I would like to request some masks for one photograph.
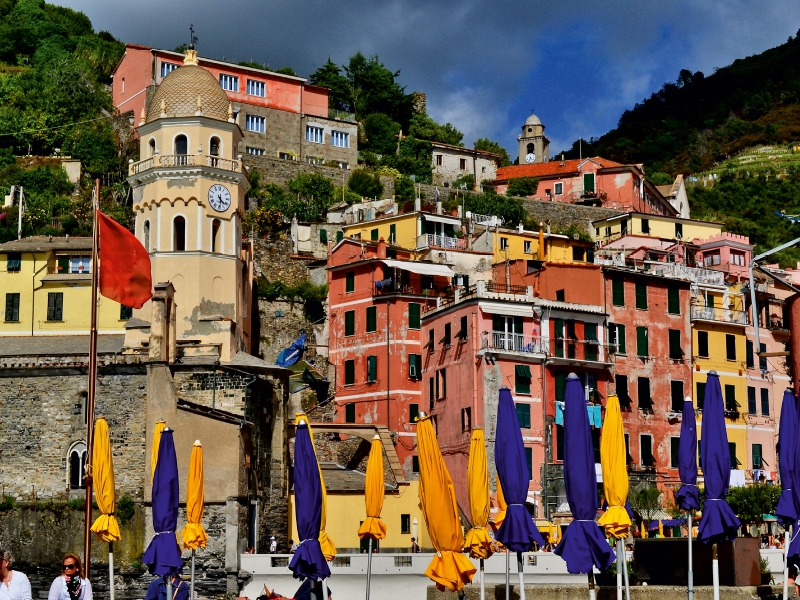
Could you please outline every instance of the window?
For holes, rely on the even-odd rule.
[[[245,119],[246,123],[246,130],[259,133],[265,133],[265,117],[258,115],[247,114]]]
[[[377,356],[371,355],[373,356],[367,356],[367,382],[377,382]]]
[[[366,332],[376,332],[377,326],[377,309],[374,305],[366,308]]]
[[[161,61],[161,78],[165,77],[171,72],[180,66],[179,64]]]
[[[278,158],[282,160],[295,160],[295,155],[292,153],[279,151],[278,154]]]
[[[429,406],[431,410],[434,408],[435,402],[435,376],[429,377]]]
[[[696,401],[698,410],[703,410],[704,405],[706,382],[697,382],[696,387]]]
[[[647,327],[638,326],[637,329],[637,356],[641,357],[645,357],[649,356],[648,347],[648,332]]]
[[[7,255],[7,272],[20,272],[21,268],[21,253],[17,252],[9,252]]]
[[[515,393],[520,394],[525,394],[529,395],[531,392],[531,384],[532,374],[529,365],[515,365]]]
[[[533,463],[532,448],[528,447],[525,447],[524,450],[525,450],[526,462],[529,478],[533,476]]]
[[[346,360],[344,365],[345,367],[345,385],[351,385],[355,384],[355,360]]]
[[[755,363],[754,362],[754,343],[750,340],[746,340],[746,366],[749,370],[749,368],[754,368]]]
[[[597,327],[597,323],[584,323],[584,337],[587,342],[585,346],[585,360],[595,361],[598,360],[598,350]]]
[[[670,437],[670,468],[679,468],[679,459],[680,437]]]
[[[379,228],[375,228],[370,230],[370,237],[371,241],[379,241]]]
[[[442,399],[446,398],[447,394],[446,381],[446,369],[441,369],[436,371],[436,399]]]
[[[627,222],[626,220],[622,220],[620,224],[620,231],[621,235],[627,235],[628,227]]]
[[[425,346],[425,348],[428,348],[429,352],[433,352],[435,347],[435,331],[432,327],[429,331],[429,337],[428,341]]]
[[[729,447],[731,467],[732,470],[738,469],[738,467],[741,463],[738,460],[736,454],[736,443],[732,442],[728,442]]]
[[[531,429],[531,405],[527,403],[516,403],[516,412],[518,420],[519,426],[522,429]]]
[[[708,358],[709,354],[708,337],[708,332],[702,331],[698,331],[698,356]]]
[[[156,151],[156,143],[154,139],[150,139],[148,145],[148,157],[152,157],[155,155]]]
[[[324,128],[308,125],[306,128],[306,141],[315,143],[324,144]]]
[[[120,320],[126,321],[132,318],[132,308],[121,304],[120,307]]]
[[[752,415],[756,415],[757,413],[756,388],[751,386],[747,386],[748,406],[748,414]]]
[[[676,223],[675,226],[675,237],[679,239],[682,239],[683,235],[683,225],[680,223]]]
[[[612,279],[612,301],[613,305],[618,306],[625,306],[624,289],[624,280],[620,279]]]
[[[584,193],[591,193],[595,191],[595,173],[586,173],[583,175]]]
[[[411,534],[411,519],[410,514],[401,514],[401,534]]]
[[[500,237],[500,249],[505,251],[508,247],[508,238],[504,237]]]
[[[48,295],[47,321],[63,321],[63,292],[50,292]]]
[[[246,146],[246,153],[250,155],[259,156],[263,156],[265,153],[265,149],[261,148]]]
[[[610,323],[609,326],[609,344],[617,346],[616,352],[619,354],[626,354],[626,336],[625,325]]]
[[[213,219],[212,223],[211,232],[211,252],[214,253],[218,252],[220,247],[220,237],[221,223],[219,219]]]
[[[87,458],[87,452],[85,443],[79,442],[70,449],[69,456],[69,477],[71,489],[81,489],[86,488],[83,481],[84,469]]]
[[[681,343],[681,334],[680,330],[669,329],[668,333],[669,337],[669,358],[675,360],[681,360],[684,354]]]
[[[419,472],[419,461],[418,456],[412,456],[412,473],[418,474]]]
[[[752,469],[763,469],[762,450],[762,444],[752,444],[751,450],[752,456]]]
[[[440,341],[445,347],[449,347],[451,344],[451,324],[447,322],[444,326],[444,332],[443,337]]]
[[[735,385],[729,384],[724,385],[725,411],[737,411],[739,406],[738,402],[736,400],[736,390]]]
[[[759,367],[762,370],[767,370],[768,366],[767,361],[767,357],[762,355],[767,351],[766,344],[761,343],[760,346]]]
[[[564,453],[564,430],[563,425],[556,425],[556,461],[563,461]]]
[[[637,309],[642,309],[646,310],[648,308],[647,295],[647,287],[646,283],[637,282],[635,285],[635,296],[636,300],[635,305]]]
[[[638,408],[642,410],[652,410],[653,403],[651,398],[650,387],[650,382],[649,378],[641,377],[637,377],[638,397]]]
[[[651,233],[650,232],[650,228],[649,219],[641,219],[641,229],[642,233],[647,234]]]
[[[556,291],[556,300],[561,302],[565,302],[565,292],[564,288]]]
[[[768,388],[761,388],[761,394],[760,392],[761,400],[761,412],[762,416],[769,416],[770,414],[769,396],[769,392]]]
[[[461,409],[461,426],[462,432],[467,432],[471,431],[471,408],[467,407]]]
[[[680,307],[680,291],[678,288],[670,287],[668,290],[668,307],[667,312],[670,314],[674,314],[678,315],[681,314]]]
[[[563,184],[562,182],[558,182],[554,184],[554,195],[562,195],[563,193]]]
[[[640,454],[642,466],[651,467],[655,465],[655,458],[652,453],[652,436],[648,435],[640,435]]]
[[[731,334],[726,334],[726,356],[727,360],[734,361],[736,360],[736,336]]]
[[[459,169],[462,170],[466,170],[467,167],[466,162],[467,162],[466,159],[462,158],[460,159],[459,160]]]
[[[396,224],[390,224],[389,233],[389,242],[392,243],[396,243]]]
[[[5,316],[5,322],[20,322],[20,293],[6,293]]]
[[[265,82],[249,79],[247,79],[247,94],[250,95],[262,97],[265,97]]]
[[[419,354],[409,354],[409,378],[415,380],[421,379],[422,370],[421,355]]]
[[[532,253],[532,242],[530,241],[524,241],[524,247],[523,249],[524,253],[528,254]]]
[[[715,306],[715,298],[714,296],[709,294],[710,295],[706,295],[705,302],[706,307],[710,308],[714,308]]]
[[[420,316],[420,303],[409,303],[409,329],[420,329],[421,325]]]
[[[69,272],[75,274],[86,274],[90,273],[91,257],[89,256],[71,256],[69,260]]]
[[[577,246],[572,246],[572,255],[573,261],[578,261],[583,262],[585,259],[585,248]]]
[[[611,227],[605,227],[605,235],[606,237],[610,237],[611,235]]]
[[[146,251],[150,252],[150,221],[148,220],[143,223],[143,244]]]
[[[626,453],[626,463],[629,464],[633,462],[633,459],[631,454],[630,453],[630,438],[629,434],[625,433],[624,436],[625,445]]]
[[[443,155],[436,155],[435,157],[437,166],[442,166],[443,164]]]
[[[628,377],[624,375],[620,375],[616,374],[615,377],[615,387],[617,395],[621,404],[626,406],[630,404],[630,399],[628,391]]]
[[[345,273],[346,285],[346,293],[350,293],[354,292],[355,288],[355,271],[349,271]]]
[[[355,403],[347,403],[345,406],[345,423],[356,423],[356,407]]]
[[[173,222],[173,251],[186,251],[186,228],[185,219],[181,216],[176,216]]]
[[[671,389],[671,412],[681,412],[683,408],[684,398],[684,381],[670,381]]]
[[[220,85],[225,91],[238,92],[238,88],[239,80],[238,76],[227,75],[225,74],[220,74],[219,79]]]
[[[349,133],[334,130],[331,133],[331,141],[333,147],[349,148]]]
[[[345,336],[355,336],[355,310],[345,311]]]
[[[174,153],[177,155],[184,156],[188,154],[188,140],[186,136],[181,134],[177,136],[174,141]],[[181,165],[186,165],[188,160],[180,158],[176,160],[176,164]]]
[[[411,403],[409,406],[409,420],[411,424],[414,424],[419,415],[419,405],[416,403]]]
[[[468,338],[468,321],[467,316],[461,316],[460,321],[460,328],[456,335],[460,342],[466,342]]]

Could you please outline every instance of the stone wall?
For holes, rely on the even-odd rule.
[[[553,231],[566,229],[572,226],[577,226],[589,233],[589,225],[591,221],[603,219],[622,214],[620,210],[556,202],[528,199],[524,199],[525,210],[533,221],[549,223]]]

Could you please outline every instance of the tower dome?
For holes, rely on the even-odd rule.
[[[539,126],[542,125],[541,120],[534,114],[532,114],[526,119],[525,124],[527,126],[531,125],[535,125]]]
[[[174,70],[167,75],[155,92],[149,104],[146,121],[151,122],[159,118],[163,112],[169,117],[194,115],[199,111],[206,117],[219,120],[227,121],[229,117],[229,110],[230,102],[225,92],[212,74],[203,68],[187,61],[184,65]]]

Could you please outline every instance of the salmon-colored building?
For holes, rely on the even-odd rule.
[[[679,210],[661,193],[657,187],[645,179],[644,173],[640,165],[626,165],[598,157],[581,159],[557,160],[539,163],[514,165],[497,169],[496,185],[498,193],[507,193],[509,180],[520,178],[537,178],[539,182],[536,192],[532,197],[540,200],[597,205],[622,211],[674,216],[679,215]]]

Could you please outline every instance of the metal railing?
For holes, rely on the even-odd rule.
[[[466,238],[459,238],[442,235],[428,234],[422,234],[418,241],[418,247],[434,247],[448,249],[453,249],[466,250],[468,247],[468,243]]]
[[[549,338],[526,336],[518,334],[504,332],[492,331],[490,337],[487,341],[487,345],[488,349],[507,351],[535,354],[548,354],[549,344]]]
[[[551,351],[550,357],[579,360],[592,361],[604,361],[607,354],[616,352],[616,345],[601,344],[598,340],[581,340],[566,338],[557,338],[550,341]]]
[[[207,166],[213,168],[236,172],[240,171],[240,161],[222,158],[217,156],[209,155],[193,155],[175,154],[173,155],[161,155],[148,158],[130,165],[129,172],[130,175],[138,174],[155,167]]]
[[[490,280],[485,282],[485,291],[491,293],[526,295],[528,291],[527,287],[522,285],[514,285],[495,282]]]
[[[692,305],[691,308],[691,320],[704,320],[745,325],[748,325],[748,316],[745,311],[723,308],[725,307],[713,307]]]

